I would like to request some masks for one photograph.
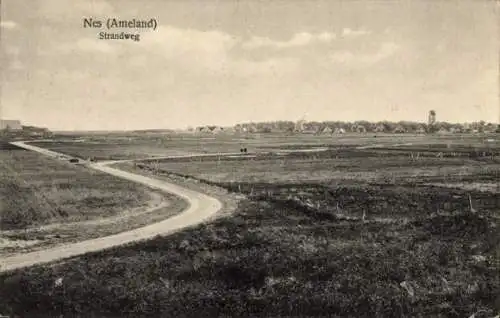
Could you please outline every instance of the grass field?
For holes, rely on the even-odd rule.
[[[493,159],[473,159],[468,157],[438,158],[434,155],[422,155],[417,159],[412,159],[408,153],[388,153],[376,150],[336,150],[313,154],[293,154],[285,156],[273,155],[262,155],[251,158],[240,158],[224,159],[210,158],[182,159],[161,159],[138,164],[141,167],[164,170],[182,175],[188,175],[209,181],[227,183],[236,182],[288,182],[321,181],[339,179],[345,180],[349,179],[377,181],[409,179],[424,181],[424,177],[441,179],[443,181],[460,180],[467,176],[482,175],[491,175],[494,180],[500,170],[500,157]]]
[[[316,154],[262,155],[255,158],[176,160],[165,160],[120,165],[125,169],[193,187],[214,187],[239,196],[244,195],[232,216],[172,236],[87,255],[53,266],[41,266],[0,276],[0,313],[29,317],[66,315],[71,316],[195,316],[268,316],[459,317],[493,317],[500,312],[500,240],[499,221],[500,193],[497,182],[500,173],[498,157],[482,154],[482,142],[456,141],[452,146],[431,139],[432,147],[422,144],[380,149],[360,150],[344,147]],[[287,144],[282,147],[301,148],[299,144]],[[62,278],[61,285],[53,283]]]
[[[428,136],[392,134],[357,134],[333,135],[294,135],[270,134],[233,136],[224,134],[203,136],[190,135],[154,134],[149,135],[139,134],[130,134],[122,136],[76,136],[72,138],[56,137],[53,141],[45,142],[33,142],[34,145],[81,158],[93,157],[99,160],[114,160],[144,158],[155,156],[183,155],[197,153],[239,152],[241,148],[247,148],[249,152],[263,152],[281,149],[288,149],[323,147],[351,147],[360,145],[405,143],[426,144],[440,144],[458,143],[464,145],[481,145],[490,146],[486,141],[488,136],[470,136],[465,135],[447,136]]]
[[[150,190],[146,187],[76,165],[47,158],[33,152],[18,149],[0,150],[0,252],[13,252],[23,245],[23,241],[35,241],[39,245],[45,245],[50,241],[75,240],[88,238],[123,230],[130,227],[137,227],[146,222],[171,215],[169,209],[174,212],[180,211],[184,205],[176,198]],[[162,211],[152,211],[146,215],[142,212],[156,208],[164,207]],[[136,220],[130,225],[130,220],[139,215],[143,220]]]

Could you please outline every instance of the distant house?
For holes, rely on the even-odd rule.
[[[318,127],[312,124],[306,124],[303,126],[303,130],[301,132],[305,134],[314,134],[318,131]]]
[[[41,127],[29,126],[22,126],[22,130],[29,132],[32,132],[45,133],[49,132],[48,128]]]
[[[210,126],[209,128],[211,133],[216,134],[224,132],[224,128],[219,126]]]
[[[383,124],[379,124],[375,127],[374,132],[380,133],[385,132],[386,128],[385,127]]]
[[[28,126],[22,126],[23,133],[30,135],[28,136],[39,137],[48,137],[52,136],[52,132],[49,131],[49,129],[40,127]]]
[[[321,130],[320,131],[321,134],[332,134],[333,132],[332,128],[331,128],[327,126],[325,127]]]
[[[335,134],[344,134],[346,132],[344,128],[336,128],[334,131]]]
[[[405,133],[406,131],[406,130],[403,126],[399,125],[393,130],[393,133]]]
[[[211,125],[212,126],[205,126],[197,127],[196,131],[200,133],[213,134],[224,132],[224,128],[223,127]]]
[[[458,127],[451,127],[450,129],[450,133],[454,134],[458,134],[462,133],[462,128]]]
[[[309,126],[309,130],[314,133],[315,133],[321,130],[323,126],[322,125],[321,123],[316,122],[312,122],[307,126]]]
[[[440,134],[448,134],[451,132],[444,127],[441,127],[438,131],[437,133]]]
[[[258,132],[263,133],[272,133],[274,130],[274,125],[270,123],[264,123],[259,127]]]
[[[250,124],[250,126],[249,124],[247,128],[246,126],[246,131],[250,133],[255,133],[259,130],[257,128],[254,124]]]
[[[21,130],[22,130],[22,126],[20,121],[18,120],[1,120],[0,118],[0,130],[6,130],[4,129],[16,131]]]
[[[462,132],[465,133],[470,133],[472,132],[472,128],[469,127],[471,126],[465,126],[462,128]]]
[[[418,126],[416,130],[416,133],[419,134],[425,134],[426,132],[426,131],[425,127],[421,125],[422,126]]]
[[[359,125],[355,125],[352,127],[352,131],[354,132],[361,133],[366,133],[367,131],[366,127],[362,125],[358,124]]]
[[[207,126],[200,126],[202,127],[197,127],[196,131],[200,133],[211,133],[211,129]]]

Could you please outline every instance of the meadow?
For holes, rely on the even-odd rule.
[[[152,157],[231,152],[239,152],[241,148],[247,148],[249,152],[265,152],[269,151],[327,147],[351,147],[376,144],[385,145],[400,143],[431,144],[440,144],[458,143],[464,145],[484,145],[489,136],[454,135],[450,136],[428,136],[405,134],[355,134],[335,135],[281,134],[282,133],[229,135],[228,134],[210,135],[178,134],[149,134],[129,133],[121,135],[93,135],[57,136],[49,141],[41,141],[33,142],[33,145],[46,148],[51,150],[86,159],[91,157],[100,160],[140,159]]]
[[[196,317],[233,316],[427,317],[492,317],[500,313],[500,241],[499,220],[500,194],[498,183],[500,170],[496,147],[487,147],[492,154],[484,154],[482,142],[456,142],[453,146],[436,141],[428,142],[445,146],[429,146],[425,144],[377,149],[354,149],[358,144],[353,141],[320,153],[264,154],[255,157],[225,158],[167,159],[118,164],[120,168],[155,177],[205,192],[214,190],[220,198],[240,198],[231,215],[170,236],[90,254],[49,266],[39,266],[0,275],[0,313],[32,317],[65,315],[75,317],[117,316],[124,317],[149,316],[191,316]],[[305,146],[288,142],[283,148],[294,149]]]
[[[205,157],[193,158],[148,160],[137,163],[139,167],[192,176],[201,179],[218,183],[259,182],[317,182],[331,180],[365,180],[369,181],[400,180],[421,180],[425,177],[445,181],[458,180],[462,177],[480,175],[489,175],[493,173],[492,177],[496,176],[500,167],[500,157],[493,159],[462,157],[464,156],[438,158],[434,155],[421,154],[418,158],[412,158],[409,153],[388,153],[382,150],[345,150],[339,149],[314,154],[300,153],[285,155],[257,155],[250,157],[245,156],[230,158]]]

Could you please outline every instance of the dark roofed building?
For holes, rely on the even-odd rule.
[[[426,130],[424,126],[422,125],[421,125],[416,129],[416,133],[421,134],[425,134],[426,132]]]
[[[393,133],[405,133],[406,131],[406,130],[402,125],[398,125],[393,131]]]

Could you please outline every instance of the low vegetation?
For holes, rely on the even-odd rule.
[[[53,267],[41,266],[0,276],[0,313],[26,317],[66,315],[87,317],[96,316],[214,316],[219,315],[242,316],[284,316],[311,315],[390,317],[420,316],[425,317],[467,317],[479,311],[490,317],[500,310],[499,243],[498,220],[491,202],[474,193],[482,212],[471,213],[465,203],[452,204],[444,208],[442,197],[468,196],[455,190],[423,188],[415,193],[411,185],[376,190],[368,185],[339,187],[330,197],[340,201],[363,192],[388,200],[405,210],[388,213],[394,222],[383,222],[367,219],[363,221],[355,211],[370,207],[355,202],[343,203],[344,216],[328,209],[310,210],[289,201],[261,199],[258,193],[241,202],[235,215],[172,236],[87,255]],[[299,189],[294,185],[281,184],[279,192],[294,195],[295,191],[318,189],[311,199],[323,197],[323,189],[310,184]],[[373,210],[379,204],[372,202]]]
[[[244,196],[233,215],[170,236],[86,255],[64,263],[21,270],[0,276],[0,313],[30,317],[66,315],[83,317],[102,316],[134,317],[139,316],[293,316],[440,317],[492,317],[500,312],[500,268],[499,193],[460,187],[441,187],[440,183],[492,182],[499,175],[495,161],[478,161],[472,158],[448,158],[424,157],[415,163],[407,155],[371,152],[349,153],[351,160],[325,152],[322,158],[301,155],[278,158],[215,160],[147,162],[127,167],[143,174],[155,174],[159,178],[214,186]],[[371,166],[374,180],[340,175],[358,171],[360,176],[366,175]],[[432,175],[408,175],[420,166],[434,171]],[[300,181],[302,171],[310,171],[316,178]],[[464,175],[459,170],[465,166],[472,170]],[[331,169],[340,172],[337,176],[327,173]],[[278,179],[277,175],[287,176],[290,180]],[[384,175],[389,169],[391,178]]]
[[[470,146],[448,147],[445,143],[430,147],[417,146],[356,151],[354,140],[318,154],[262,155],[252,158],[222,158],[151,160],[136,164],[123,164],[122,168],[195,187],[200,185],[226,191],[242,198],[232,215],[170,236],[90,254],[49,266],[39,266],[0,275],[0,313],[16,317],[64,316],[81,317],[194,316],[321,316],[340,317],[353,316],[376,317],[492,317],[500,313],[500,246],[499,213],[500,192],[493,187],[480,187],[500,179],[498,157],[486,155]],[[287,149],[304,148],[297,143],[289,142]],[[94,151],[90,145],[82,146],[77,151]]]
[[[183,155],[197,153],[239,152],[241,148],[247,148],[249,152],[263,152],[281,149],[292,150],[292,149],[326,147],[341,148],[358,146],[360,145],[406,143],[431,143],[458,142],[476,145],[481,144],[486,137],[478,136],[427,136],[383,134],[312,135],[308,134],[300,134],[286,135],[282,133],[274,134],[252,134],[237,136],[224,134],[220,135],[197,135],[165,133],[148,134],[144,133],[134,133],[130,132],[122,135],[116,134],[59,136],[48,142],[33,142],[34,145],[81,158],[95,158],[99,160],[110,160],[133,159],[157,156]]]
[[[477,157],[471,156],[469,152],[458,153],[452,157],[451,152],[441,156],[436,156],[442,152],[428,151],[417,156],[417,152],[397,150],[393,151],[385,149],[365,150],[350,149],[344,147],[316,153],[292,153],[288,155],[258,154],[252,157],[219,158],[211,157],[148,160],[137,164],[138,168],[167,172],[184,176],[188,176],[214,183],[227,183],[292,182],[327,182],[333,180],[362,180],[374,182],[386,182],[393,183],[403,181],[420,182],[427,179],[441,180],[446,182],[459,181],[469,177],[474,178],[479,175],[493,178],[500,177],[500,156],[492,157],[483,156]]]
[[[127,208],[146,206],[151,197],[150,192],[147,188],[101,173],[89,170],[75,165],[46,158],[32,152],[21,150],[1,150],[0,155],[0,218],[0,230],[9,230],[22,229],[57,222],[73,222],[113,216]]]

